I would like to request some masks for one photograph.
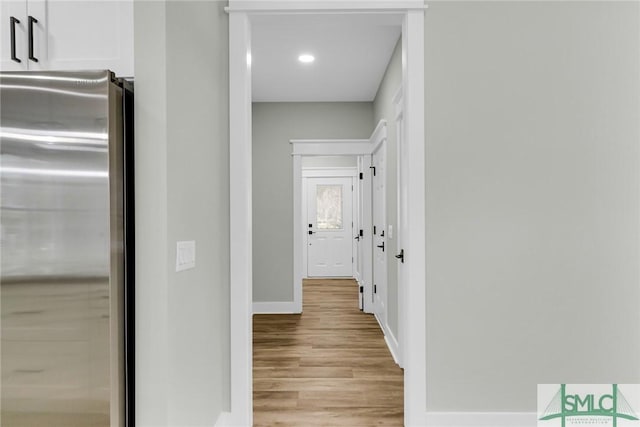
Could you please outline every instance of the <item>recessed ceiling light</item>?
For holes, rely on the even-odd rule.
[[[308,54],[303,54],[298,57],[298,60],[303,63],[312,63],[315,59],[316,58],[312,55]]]

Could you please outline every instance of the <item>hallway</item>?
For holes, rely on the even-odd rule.
[[[385,343],[381,329],[372,315],[362,313],[358,308],[358,289],[353,280],[331,280],[305,279],[304,284],[304,313],[300,315],[255,315],[253,322],[253,344],[254,426],[403,426],[403,371],[395,364]]]

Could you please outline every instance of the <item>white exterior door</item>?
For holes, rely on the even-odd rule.
[[[372,156],[372,212],[373,234],[373,302],[374,312],[379,315],[379,320],[386,323],[386,310],[385,306],[387,281],[387,253],[385,229],[386,229],[386,194],[385,190],[386,172],[386,143],[384,140],[374,152]]]
[[[352,215],[353,193],[353,177],[319,177],[307,179],[307,258],[307,277],[353,277],[353,219]]]

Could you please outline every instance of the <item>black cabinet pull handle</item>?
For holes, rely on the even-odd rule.
[[[404,249],[401,249],[400,254],[396,255],[395,254],[395,258],[400,259],[403,264],[404,262]]]
[[[20,21],[16,18],[12,16],[10,18],[10,26],[11,48],[11,59],[17,63],[21,63],[21,61],[16,55],[16,48],[15,29],[15,25],[20,23]]]
[[[383,253],[385,250],[385,244],[386,243],[382,242],[382,245],[377,245],[377,247],[382,249]]]
[[[29,53],[29,59],[35,62],[38,62],[38,60],[34,55],[34,45],[33,24],[35,23],[39,23],[37,19],[29,15],[28,20],[28,27],[29,45],[28,49]]]

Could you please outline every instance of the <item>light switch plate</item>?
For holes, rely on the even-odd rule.
[[[195,267],[196,251],[195,241],[177,241],[176,260],[176,272],[177,272],[193,268]]]

